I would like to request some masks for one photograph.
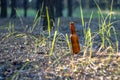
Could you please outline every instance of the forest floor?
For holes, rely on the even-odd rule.
[[[42,31],[41,28],[41,22],[38,22],[35,29],[34,29],[33,33],[30,33],[31,25],[35,24],[33,19],[31,18],[18,18],[14,19],[0,19],[0,80],[120,80],[120,53],[115,53],[111,56],[108,55],[111,53],[104,51],[98,54],[97,52],[97,48],[94,49],[96,49],[93,53],[92,58],[89,58],[89,50],[88,53],[87,51],[85,56],[83,56],[84,52],[82,49],[84,44],[83,33],[81,29],[82,27],[81,19],[77,18],[60,18],[59,32],[54,46],[53,52],[51,52],[55,55],[51,56],[49,54],[51,50],[54,31],[52,31],[53,35],[49,38],[46,37],[48,36],[47,31]],[[70,35],[69,25],[72,20],[75,23],[76,29],[79,36],[80,42],[82,46],[81,47],[81,51],[80,53],[75,55],[71,54],[66,41],[66,34]],[[96,31],[98,28],[97,22],[98,23],[97,19],[93,19],[91,25],[90,23],[90,27],[92,31]],[[115,27],[119,42],[120,42],[120,22],[111,25]],[[115,42],[114,35],[111,39],[111,41]],[[89,19],[85,19],[86,23],[89,22]],[[57,24],[57,20],[55,24],[56,26]]]

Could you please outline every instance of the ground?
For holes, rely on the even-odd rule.
[[[98,55],[95,49],[92,56],[90,59],[89,54],[89,50],[86,54],[88,55],[83,56],[84,53],[83,48],[84,43],[83,34],[82,30],[78,30],[82,28],[81,19],[77,18],[60,18],[59,32],[58,33],[52,54],[54,55],[50,56],[51,49],[52,45],[54,31],[52,31],[51,37],[47,38],[48,34],[47,35],[47,31],[42,31],[41,28],[42,28],[41,23],[42,21],[38,22],[35,29],[34,29],[33,33],[30,33],[31,29],[31,26],[33,26],[34,22],[32,18],[19,18],[15,19],[0,19],[0,70],[0,80],[29,80],[119,80],[120,78],[120,57],[119,53],[113,53],[115,54],[111,56],[107,55],[110,53],[106,53],[103,51],[105,54]],[[75,24],[77,28],[77,33],[78,33],[81,45],[81,52],[75,55],[71,53],[66,40],[66,33],[68,36],[70,35],[69,24],[72,20]],[[94,31],[98,29],[97,20],[98,19],[93,19],[93,25],[91,22],[91,29]],[[113,25],[116,29],[118,37],[118,40],[120,40],[119,31],[120,27],[119,26],[119,22]],[[90,21],[88,20],[90,19],[85,19],[86,22]],[[56,21],[55,25],[57,25],[57,18]],[[14,26],[15,30],[14,31],[12,27]]]

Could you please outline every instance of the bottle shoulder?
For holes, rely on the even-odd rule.
[[[70,34],[71,38],[73,36],[74,37],[78,36],[76,35],[78,34]]]
[[[78,39],[78,36],[76,34],[72,34],[71,36],[70,34],[70,38]]]

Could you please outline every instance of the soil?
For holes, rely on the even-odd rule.
[[[106,50],[104,50],[98,56],[97,50],[93,51],[93,55],[92,58],[89,58],[89,51],[86,52],[86,55],[84,55],[84,51],[82,50],[84,46],[84,37],[82,29],[81,19],[77,18],[60,18],[60,24],[58,28],[59,31],[57,35],[56,40],[52,54],[54,55],[50,55],[52,43],[54,33],[54,29],[51,33],[51,35],[48,39],[48,35],[47,31],[42,31],[42,20],[38,22],[33,32],[31,34],[30,32],[32,27],[34,23],[34,19],[32,18],[18,18],[14,19],[0,19],[0,80],[120,80],[120,53],[113,53],[119,56],[109,56],[110,52],[106,52]],[[69,24],[72,20],[75,24],[77,32],[80,40],[79,40],[81,44],[81,52],[77,54],[73,55],[70,51],[70,50],[66,41],[66,34],[70,35],[69,26]],[[91,24],[90,25],[91,30],[94,32],[99,29],[98,28],[98,21],[97,19],[93,19]],[[112,25],[113,26],[114,26],[116,30],[118,38],[119,41],[120,39],[119,31],[120,29],[120,23],[118,22]],[[111,41],[115,42],[114,35],[111,39]],[[89,19],[85,19],[86,23],[89,22]],[[15,30],[10,29],[14,25]],[[55,26],[57,26],[57,20],[56,18]],[[99,44],[98,46],[94,49],[98,49]],[[108,55],[106,56],[100,56],[102,55]],[[112,20],[115,21],[119,21],[117,20]]]

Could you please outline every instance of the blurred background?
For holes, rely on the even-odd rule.
[[[99,17],[97,16],[98,12],[98,9],[95,2],[96,1],[97,3],[100,7],[102,11],[102,13],[106,15],[107,14],[109,14],[109,11],[112,3],[113,7],[112,5],[113,10],[112,14],[114,15],[114,18],[118,18],[120,14],[120,0],[113,0],[113,3],[112,0],[97,0],[93,1],[95,0],[48,0],[50,1],[46,0],[0,0],[0,17],[2,18],[6,18],[11,17],[9,18],[22,17],[35,17],[35,16],[38,11],[38,16],[42,15],[46,13],[46,5],[48,8],[49,14],[53,16],[51,17],[80,17],[80,7],[81,5],[83,10],[84,16],[84,17],[89,18],[92,11],[93,11],[94,15],[93,17]]]

